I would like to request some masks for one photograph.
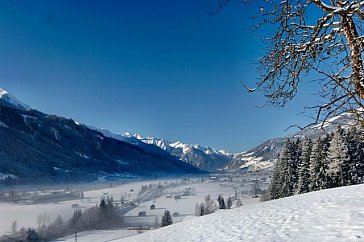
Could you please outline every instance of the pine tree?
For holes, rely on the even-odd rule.
[[[224,199],[221,194],[220,194],[218,198],[219,208],[220,209],[225,209],[226,208]]]
[[[297,164],[299,152],[298,151],[298,141],[295,142],[287,139],[285,146],[280,157],[279,179],[278,192],[278,198],[287,197],[293,195],[298,183],[298,173]]]
[[[206,214],[205,211],[205,207],[204,203],[201,203],[199,206],[199,216],[202,216]]]
[[[216,210],[216,206],[214,202],[211,198],[210,194],[208,194],[205,198],[205,213],[203,214],[207,214],[214,213]]]
[[[272,178],[269,186],[268,193],[269,199],[276,199],[280,198],[280,177],[282,165],[281,164],[281,154],[279,154],[279,156],[274,166]]]
[[[364,168],[364,148],[363,141],[361,138],[363,133],[363,129],[361,128],[357,129],[356,127],[353,127],[346,131],[345,138],[349,151],[350,161],[348,175],[348,185],[360,184],[362,181],[363,174]]]
[[[233,202],[231,197],[230,196],[227,200],[226,208],[229,209],[232,207]]]
[[[27,241],[39,241],[40,237],[38,233],[33,229],[29,228],[27,231],[27,235],[26,237]]]
[[[355,168],[357,172],[356,172],[358,175],[358,179],[357,183],[363,183],[364,181],[364,128],[362,127],[361,126],[358,130],[358,136],[357,134],[358,140],[358,154],[356,164],[356,168]]]
[[[165,210],[163,217],[162,215],[161,227],[167,226],[173,224],[173,220],[171,215],[169,211],[170,210]]]
[[[318,138],[314,141],[310,158],[310,191],[314,191],[321,190],[327,188],[327,175],[326,177],[327,164],[326,159],[329,136],[328,136],[323,139],[319,138]]]
[[[349,149],[346,141],[343,136],[343,130],[339,128],[335,133],[330,143],[330,147],[329,147],[327,159],[328,159],[328,164],[327,175],[329,178],[329,186],[332,187],[344,186],[348,184],[349,177],[350,163]]]
[[[298,170],[298,178],[299,176],[298,183],[298,187],[297,192],[298,194],[310,192],[310,186],[309,188],[310,183],[310,158],[312,151],[312,141],[307,138],[303,141],[302,146],[302,151],[301,155],[299,159]]]
[[[78,230],[80,226],[79,222],[82,215],[82,211],[80,209],[76,209],[74,212],[74,213],[71,219],[71,227],[75,230],[77,231]]]

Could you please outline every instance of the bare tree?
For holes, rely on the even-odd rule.
[[[279,1],[269,0],[236,0],[258,11],[254,18],[257,22],[253,29],[257,30],[269,24],[269,30],[273,31],[271,36],[263,38],[268,47],[264,56],[259,59],[258,66],[261,75],[255,88],[249,88],[245,86],[250,92],[263,91],[268,103],[278,106],[283,106],[296,95],[302,81],[317,80],[322,88],[317,92],[322,98],[320,103],[314,107],[306,107],[315,111],[315,123],[326,120],[334,115],[344,112],[354,113],[359,120],[363,121],[362,116],[364,109],[364,68],[363,64],[364,34],[363,24],[364,20],[364,1],[354,0],[283,0]],[[225,6],[230,0],[217,0],[217,12]]]

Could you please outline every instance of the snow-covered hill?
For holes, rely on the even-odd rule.
[[[139,235],[134,236],[114,241],[122,242],[126,241],[131,242],[147,241],[164,242],[173,241],[177,242],[208,241],[316,241],[364,241],[364,206],[362,206],[364,199],[364,185],[357,185],[355,186],[343,187],[304,194],[272,201],[249,205],[230,210],[218,211],[217,213],[189,220]]]
[[[139,134],[132,134],[127,132],[123,134],[124,140],[133,143],[137,143],[136,140],[141,141],[146,144],[155,145],[171,154],[172,155],[182,160],[203,170],[210,171],[214,171],[222,168],[233,158],[232,154],[224,150],[217,150],[213,148],[196,145],[186,144],[179,141],[173,142],[163,139],[152,137],[144,137]]]

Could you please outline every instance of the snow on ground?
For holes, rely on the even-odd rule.
[[[127,200],[136,198],[139,191],[142,185],[148,184],[148,181],[139,181],[125,184],[111,188],[86,191],[84,193],[85,199],[72,200],[54,203],[38,204],[27,205],[21,204],[0,203],[0,235],[9,232],[13,221],[17,221],[18,228],[25,227],[38,227],[37,220],[39,214],[47,215],[49,222],[53,222],[58,215],[61,215],[64,220],[68,219],[72,216],[75,209],[70,206],[73,204],[78,204],[82,210],[96,205],[100,200],[101,196],[105,193],[112,196],[115,201],[119,201],[122,195]],[[134,192],[130,192],[130,189],[134,189]]]
[[[156,215],[159,223],[166,208],[172,213],[177,212],[181,215],[177,217],[173,217],[174,222],[186,221],[195,218],[194,213],[196,203],[204,202],[206,195],[210,194],[212,199],[216,201],[219,194],[222,194],[226,199],[230,196],[234,196],[236,190],[244,205],[259,202],[259,199],[255,198],[251,198],[251,195],[241,195],[241,192],[249,192],[252,188],[252,182],[244,182],[243,186],[241,182],[198,182],[167,189],[162,197],[157,198],[157,199],[141,203],[135,208],[128,212],[123,219],[126,227],[151,226],[155,226]],[[80,233],[78,237],[81,238],[77,241],[111,241],[128,236],[137,234],[137,230],[123,230],[119,233],[115,230],[105,230],[103,231],[89,231]],[[193,188],[196,194],[189,196],[182,196],[181,199],[176,200],[172,197],[177,194],[181,194],[184,190],[189,188]],[[74,241],[74,236],[68,236],[58,240],[59,241]],[[137,217],[138,213],[142,211],[146,211],[146,217]],[[93,194],[94,197],[101,192],[101,189]],[[149,208],[153,204],[157,207],[153,210]],[[132,182],[129,186],[136,187]]]
[[[250,190],[252,185],[248,183],[243,187],[237,187],[235,190],[232,186],[228,186],[226,182],[226,186],[222,186],[217,182],[209,183],[205,182],[205,183],[190,184],[166,190],[164,194],[172,194],[171,198],[167,198],[165,195],[152,201],[144,202],[126,214],[132,216],[137,216],[139,212],[146,211],[148,215],[154,215],[162,216],[165,210],[168,209],[172,213],[177,212],[181,215],[193,215],[194,213],[196,203],[201,203],[205,201],[205,197],[210,194],[212,199],[216,201],[220,193],[226,198],[235,196],[234,195],[236,189],[239,195],[241,191],[246,191]],[[190,188],[195,189],[195,194],[191,196],[184,196],[180,199],[176,200],[173,198],[173,194],[181,194],[183,190]],[[258,199],[251,199],[251,195],[248,199],[244,199],[243,202],[244,204],[249,203],[256,203]],[[154,210],[150,210],[150,207],[153,203],[157,208]],[[180,221],[180,218],[173,218],[177,221]]]
[[[357,186],[344,187],[315,192],[257,204],[246,205],[240,208],[233,209],[229,210],[219,211],[217,213],[185,221],[153,231],[115,241],[121,242],[158,241],[158,242],[169,241],[181,242],[192,241],[364,241],[364,185],[355,185]]]
[[[137,234],[138,232],[135,230],[94,230],[90,231],[87,231],[81,232],[77,234],[77,242],[91,242],[89,241],[96,242],[101,242],[112,241],[119,238],[124,237],[132,236]],[[71,235],[60,239],[53,241],[55,242],[57,241],[62,242],[74,242],[75,240],[75,235]]]

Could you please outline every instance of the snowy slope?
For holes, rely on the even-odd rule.
[[[144,137],[139,134],[132,134],[127,132],[122,135],[126,138],[135,143],[135,139],[151,145],[155,145],[181,160],[186,162],[199,168],[203,170],[214,171],[223,168],[225,164],[232,160],[233,155],[225,150],[217,150],[213,148],[203,146],[196,144],[195,145],[183,143],[179,141],[173,142],[163,139],[152,137]]]
[[[133,242],[146,241],[164,242],[173,241],[177,242],[208,241],[318,241],[364,241],[364,185],[355,185],[357,186],[344,187],[309,193],[272,201],[257,204],[247,205],[243,207],[230,210],[220,211],[214,214],[209,215],[189,220],[139,235],[117,240],[114,241],[122,242],[124,241]]]

